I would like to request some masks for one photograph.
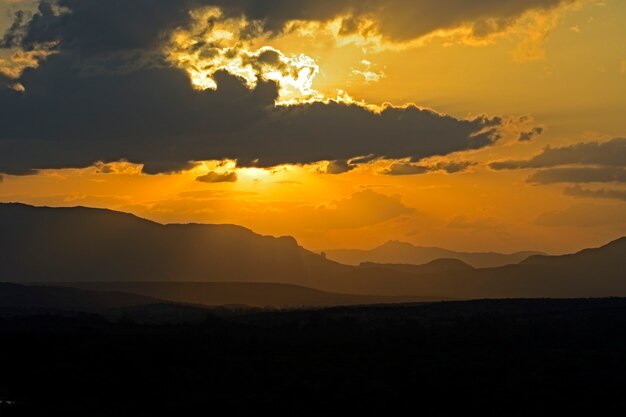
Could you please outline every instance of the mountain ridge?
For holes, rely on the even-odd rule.
[[[406,242],[391,240],[371,249],[336,249],[323,251],[327,257],[338,262],[350,265],[358,265],[365,262],[388,264],[405,264],[422,265],[437,259],[446,258],[458,259],[476,268],[484,268],[501,266],[520,262],[531,256],[544,254],[538,251],[519,251],[510,253],[486,252],[470,252],[456,251],[439,247],[419,246]]]
[[[0,206],[0,281],[53,283],[64,282],[209,282],[287,284],[347,295],[468,299],[473,298],[524,298],[547,297],[558,298],[626,296],[626,238],[617,239],[602,247],[586,249],[570,255],[529,257],[525,262],[487,268],[475,268],[459,259],[440,259],[419,265],[396,263],[365,263],[358,266],[344,265],[302,248],[293,237],[262,236],[240,226],[185,224],[163,225],[114,211],[84,208],[51,209],[20,205]]]

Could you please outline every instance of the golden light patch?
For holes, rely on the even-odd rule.
[[[217,83],[213,77],[217,71],[225,71],[242,79],[248,88],[255,88],[260,80],[277,82],[278,88],[277,105],[286,105],[306,101],[322,100],[324,96],[312,87],[313,80],[319,72],[319,68],[314,59],[304,54],[287,56],[280,51],[269,46],[255,47],[265,39],[260,30],[260,23],[242,18],[224,18],[220,9],[212,7],[191,12],[193,23],[190,28],[179,28],[174,31],[165,50],[168,60],[188,73],[192,83],[198,89],[217,89]]]

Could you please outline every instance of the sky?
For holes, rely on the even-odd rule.
[[[132,2],[120,0],[0,0],[0,202],[21,202],[35,205],[100,207],[129,212],[163,223],[234,223],[264,234],[293,236],[308,249],[370,248],[390,240],[469,251],[537,250],[563,253],[601,245],[626,233],[626,2],[615,0],[369,0],[137,0]]]

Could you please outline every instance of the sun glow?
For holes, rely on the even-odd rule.
[[[165,51],[168,60],[187,72],[195,89],[217,89],[217,83],[213,77],[217,71],[225,71],[242,79],[248,88],[255,88],[259,81],[275,81],[278,86],[277,105],[284,105],[323,100],[324,96],[312,87],[313,81],[319,72],[319,67],[313,58],[303,54],[287,56],[280,51],[270,46],[255,46],[264,41],[260,27],[260,23],[242,18],[224,18],[220,9],[212,7],[192,12],[193,24],[188,28],[179,28],[175,30]]]

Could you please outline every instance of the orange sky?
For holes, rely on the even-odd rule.
[[[141,172],[141,165],[122,162],[102,163],[79,169],[44,169],[33,175],[1,175],[0,200],[52,206],[82,205],[126,211],[161,222],[237,223],[264,234],[295,236],[303,246],[316,250],[344,247],[368,248],[392,240],[471,251],[485,250],[506,251],[529,249],[559,253],[601,244],[626,233],[626,180],[581,182],[531,183],[527,179],[540,168],[494,170],[489,163],[505,160],[528,160],[547,146],[558,148],[586,142],[607,143],[626,134],[626,3],[617,0],[568,2],[548,11],[530,11],[504,31],[479,40],[468,36],[463,25],[407,40],[392,39],[376,33],[337,37],[332,20],[314,25],[293,22],[294,29],[274,37],[265,34],[245,42],[245,50],[252,54],[265,45],[280,53],[288,67],[306,64],[307,72],[291,78],[284,72],[274,74],[275,66],[247,76],[242,62],[203,62],[207,68],[227,69],[253,83],[260,75],[281,85],[279,99],[286,103],[342,97],[339,101],[378,105],[387,102],[397,105],[412,103],[463,119],[483,114],[503,117],[502,138],[493,146],[426,159],[414,164],[432,167],[432,171],[411,175],[386,175],[386,169],[409,161],[377,159],[340,174],[327,173],[327,161],[301,165],[282,165],[271,168],[240,168],[235,161],[207,161],[180,172],[149,175]],[[190,55],[183,43],[193,38],[194,29],[184,28],[170,34],[162,49],[172,65],[194,77],[193,60],[206,59]],[[7,13],[30,2],[8,1],[0,21],[4,29],[11,23]],[[466,163],[466,169],[455,172],[433,169],[451,162]],[[526,141],[518,141],[521,134],[540,126],[543,132]],[[237,35],[236,21],[223,20],[224,32]],[[0,55],[5,69],[14,66],[8,49]],[[195,88],[221,88],[206,84],[207,73],[202,73]],[[613,193],[575,192],[580,189]]]

